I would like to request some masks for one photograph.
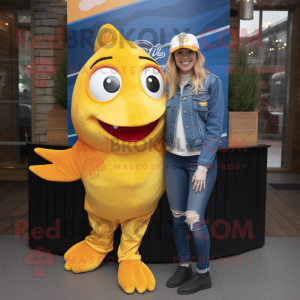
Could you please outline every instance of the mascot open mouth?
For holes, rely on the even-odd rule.
[[[121,140],[128,142],[136,142],[141,140],[147,136],[153,131],[157,124],[159,120],[159,119],[155,121],[143,126],[132,127],[124,126],[114,126],[106,123],[102,121],[98,120],[101,127],[113,136]]]

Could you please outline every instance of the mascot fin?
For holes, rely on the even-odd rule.
[[[29,170],[36,174],[38,176],[46,180],[52,181],[63,182],[70,182],[75,181],[81,178],[81,174],[77,162],[80,161],[79,152],[76,150],[78,149],[74,144],[73,148],[65,150],[54,150],[39,148],[35,148],[34,151],[39,155],[45,159],[53,163],[51,164],[42,165],[34,166],[30,166]]]

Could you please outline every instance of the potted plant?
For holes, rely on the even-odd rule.
[[[257,145],[258,124],[258,112],[255,110],[259,101],[259,89],[258,74],[256,68],[248,65],[248,55],[245,48],[241,48],[238,54],[234,70],[229,74],[228,99],[228,131],[227,136],[228,144],[228,148],[247,147]]]
[[[67,99],[67,52],[68,51],[64,50],[61,63],[56,75],[54,77],[54,85],[52,93],[57,103],[54,110],[47,110],[47,138],[48,144],[61,144],[68,145],[68,122]]]

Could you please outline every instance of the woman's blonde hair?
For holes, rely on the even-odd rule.
[[[196,55],[196,62],[192,71],[191,77],[192,87],[192,92],[197,92],[199,88],[199,90],[203,90],[203,82],[207,80],[206,77],[205,71],[203,68],[204,62],[205,64],[205,58],[197,48]],[[174,96],[176,92],[177,84],[178,86],[180,79],[179,81],[178,67],[176,64],[174,56],[176,52],[174,52],[169,56],[165,69],[165,77],[166,83],[168,80],[169,88],[169,96],[167,100],[168,100]]]

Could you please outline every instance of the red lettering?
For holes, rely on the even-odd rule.
[[[16,49],[19,49],[20,47],[20,41],[26,49],[30,49],[30,45],[27,42],[28,37],[29,39],[29,31],[23,28],[16,28],[15,31],[15,37],[16,37],[15,41],[15,45]]]
[[[58,239],[60,238],[59,225],[60,221],[59,219],[55,219],[55,227],[49,227],[46,229],[46,233],[45,234],[47,238],[51,240],[54,239]],[[50,232],[53,230],[55,233],[56,234],[52,236]]]
[[[28,222],[25,220],[15,220],[15,239],[19,239],[20,237],[20,233],[23,237],[24,236],[25,239],[29,239],[29,237],[26,232],[26,231],[28,228]],[[22,228],[21,226],[22,224]]]
[[[252,222],[252,220],[246,220],[243,230],[241,227],[239,220],[233,220],[232,237],[232,239],[236,239],[237,237],[237,231],[238,231],[241,238],[244,239],[245,236],[247,231],[248,231],[248,237],[249,239],[253,239]]]
[[[33,39],[32,44],[34,48],[39,49],[43,48],[46,46],[43,44],[39,44],[41,43],[45,43],[45,41],[43,37],[44,36],[35,36]]]
[[[49,49],[58,49],[62,48],[61,35],[61,29],[59,26],[57,29],[56,35],[52,36],[50,36],[47,40],[47,44]],[[57,43],[55,44],[51,43],[54,41]]]
[[[43,237],[44,232],[43,228],[39,227],[35,227],[34,229],[33,227],[31,234],[34,239],[42,239]],[[39,234],[41,235],[38,235]]]

